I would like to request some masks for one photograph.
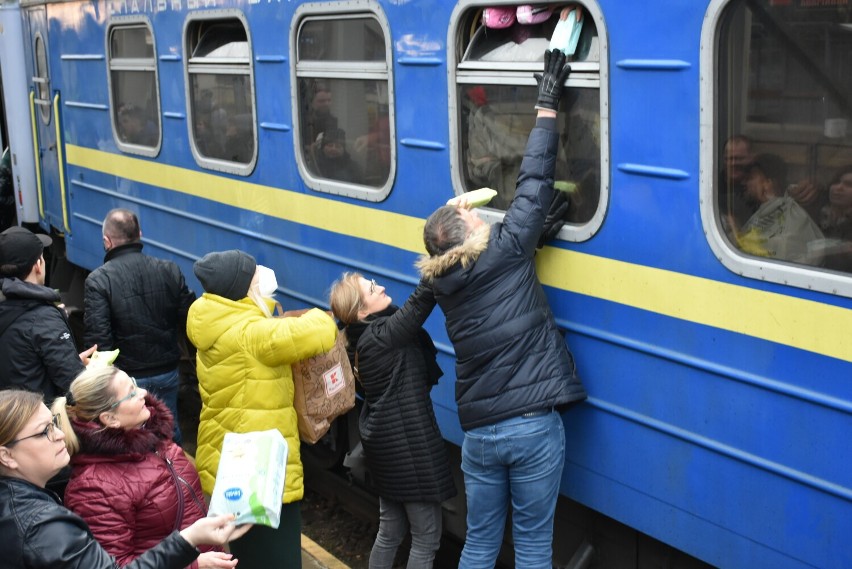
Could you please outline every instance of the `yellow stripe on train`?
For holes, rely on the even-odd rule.
[[[679,273],[546,246],[537,256],[540,280],[546,285],[671,317],[746,335],[852,362],[852,310]],[[422,237],[423,219],[243,181],[71,145],[66,146],[68,163],[85,168],[160,187],[328,231],[392,246],[419,254],[424,252]]]

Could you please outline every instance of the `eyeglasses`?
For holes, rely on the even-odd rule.
[[[376,288],[378,286],[375,280],[376,279],[371,279],[370,284],[369,293],[372,294],[370,295],[375,294]]]
[[[137,396],[139,388],[138,387],[135,378],[131,376],[129,376],[132,386],[131,391],[124,397],[118,400],[109,407],[109,410],[115,409],[117,407],[123,402],[134,398]]]
[[[8,447],[27,439],[39,437],[46,437],[51,442],[56,442],[56,429],[59,428],[59,415],[52,415],[52,419],[41,432],[11,441],[4,446]]]

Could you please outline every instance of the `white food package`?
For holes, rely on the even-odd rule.
[[[231,513],[235,515],[235,524],[258,524],[278,528],[280,520],[288,450],[287,442],[277,429],[244,433],[227,433],[224,438],[217,474],[209,508],[209,516]]]

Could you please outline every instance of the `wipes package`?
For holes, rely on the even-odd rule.
[[[245,433],[229,433],[225,435],[216,478],[209,508],[209,516],[231,513],[235,515],[235,524],[253,523],[278,528],[280,521],[288,448],[286,441],[278,430],[273,430]]]
[[[574,55],[578,44],[583,25],[582,12],[577,13],[578,8],[573,8],[569,9],[564,9],[555,27],[550,44],[550,49],[561,49],[565,55],[569,57]]]

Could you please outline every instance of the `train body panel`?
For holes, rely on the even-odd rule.
[[[11,163],[16,191],[15,207],[18,219],[27,223],[37,223],[39,219],[38,200],[32,139],[33,122],[30,113],[30,99],[25,89],[6,89],[4,96],[4,107],[7,132],[15,134],[9,138],[8,144],[11,154]],[[13,85],[22,85],[27,83],[25,59],[22,54],[26,34],[20,8],[17,4],[3,4],[0,8],[0,20],[2,27],[0,34],[0,61],[4,82]]]
[[[699,559],[720,567],[852,567],[852,463],[848,440],[852,419],[852,276],[843,270],[825,270],[808,262],[767,261],[726,236],[716,180],[726,138],[743,127],[766,148],[787,152],[788,161],[832,151],[826,165],[852,159],[850,136],[816,138],[806,150],[779,135],[785,123],[738,107],[737,75],[756,78],[723,54],[747,46],[758,69],[756,46],[767,28],[790,31],[788,5],[815,19],[808,2],[624,2],[604,0],[585,4],[588,31],[567,88],[578,93],[570,114],[573,133],[566,144],[567,177],[585,192],[584,179],[598,180],[597,201],[537,255],[538,273],[591,397],[564,415],[568,449],[562,487],[564,496]],[[480,183],[470,170],[474,119],[485,98],[504,119],[505,135],[524,140],[531,118],[532,71],[542,64],[515,54],[526,44],[514,40],[479,56],[502,32],[483,32],[478,23],[482,3],[351,1],[311,3],[202,1],[116,2],[74,1],[24,4],[29,77],[36,77],[33,36],[46,37],[52,115],[46,125],[37,115],[39,149],[60,133],[55,154],[42,161],[44,210],[39,221],[64,235],[69,261],[90,271],[102,262],[100,221],[113,206],[140,212],[146,252],[176,260],[196,290],[192,262],[211,250],[243,248],[279,274],[279,296],[286,306],[325,305],[328,286],[345,269],[380,278],[400,305],[419,280],[412,265],[423,251],[421,236],[425,217],[449,198]],[[355,184],[322,173],[314,153],[325,144],[309,133],[308,99],[326,84],[359,96],[333,102],[351,155],[360,160],[362,178]],[[433,392],[436,415],[447,440],[459,446],[462,440],[454,399],[454,358],[439,309],[426,323],[439,348],[444,377]],[[608,538],[593,523],[556,539],[569,554],[585,539],[591,540],[606,568]],[[136,139],[123,132],[123,120],[144,101],[151,139]],[[252,131],[229,150],[208,131]],[[511,198],[502,194],[487,217],[495,222]],[[493,65],[494,52],[514,60]],[[138,98],[151,81],[156,95]],[[4,89],[8,99],[11,85],[4,65]],[[570,148],[592,148],[579,158]],[[837,47],[852,55],[848,41]]]

